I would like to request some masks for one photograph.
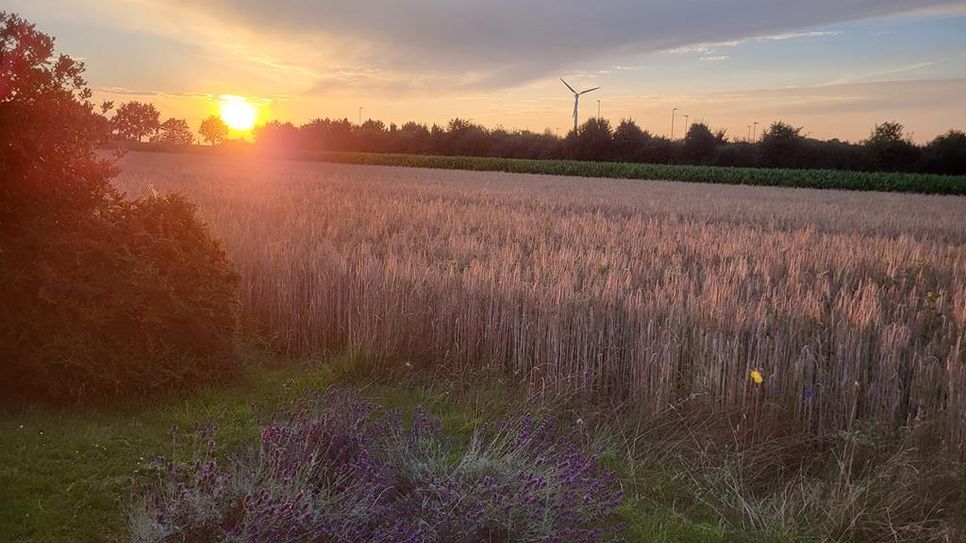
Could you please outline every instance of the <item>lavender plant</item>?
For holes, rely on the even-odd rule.
[[[363,400],[354,391],[334,389],[314,398],[301,400],[295,409],[277,417],[262,430],[258,445],[244,449],[223,463],[214,458],[215,444],[211,436],[202,434],[192,462],[178,463],[159,459],[156,479],[140,491],[128,517],[133,542],[189,541],[290,542],[475,542],[606,541],[620,537],[615,513],[623,498],[613,473],[601,468],[597,459],[569,442],[553,421],[523,419],[478,431],[464,444],[443,433],[439,420],[419,408],[408,426],[398,411],[384,411]]]

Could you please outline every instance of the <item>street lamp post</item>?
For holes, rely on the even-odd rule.
[[[688,130],[689,125],[688,124],[689,115],[687,114],[683,114],[685,125],[685,137],[687,136]]]
[[[359,107],[358,110],[358,123],[361,128],[362,123],[361,119],[362,115],[362,110],[363,112],[364,107]]]
[[[671,129],[670,134],[670,138],[673,142],[674,136],[674,127],[675,115],[678,108],[673,108],[672,110]]]
[[[747,125],[748,133],[748,140],[750,143],[752,136],[752,125]]]
[[[600,121],[601,101],[599,98],[597,101],[598,108],[597,109],[597,120]]]
[[[752,140],[755,141],[757,140],[757,125],[760,123],[758,122],[754,122],[753,125],[753,133]]]

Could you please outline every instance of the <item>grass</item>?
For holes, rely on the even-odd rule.
[[[384,405],[401,409],[407,418],[418,404],[441,417],[446,432],[468,437],[477,426],[522,412],[547,413],[574,427],[575,438],[602,454],[602,462],[619,473],[626,500],[620,511],[629,542],[713,541],[781,542],[806,540],[875,541],[889,533],[884,523],[895,522],[899,533],[924,541],[961,534],[949,520],[966,511],[965,471],[946,471],[943,478],[931,477],[924,463],[884,461],[840,485],[826,474],[778,477],[767,492],[741,479],[752,473],[765,473],[768,479],[785,472],[774,464],[776,438],[763,439],[758,446],[735,448],[737,435],[714,442],[714,428],[703,428],[697,419],[636,419],[631,412],[617,413],[576,397],[534,397],[531,390],[494,373],[465,374],[459,379],[443,378],[408,368],[382,369],[379,378],[360,368],[360,357],[293,361],[252,357],[241,381],[185,395],[104,408],[60,409],[41,406],[0,412],[0,541],[123,541],[126,536],[125,511],[134,481],[152,472],[155,455],[188,458],[193,443],[184,437],[197,425],[215,425],[219,451],[228,451],[255,438],[272,412],[305,392],[338,384],[359,387],[365,396]],[[940,501],[929,501],[931,492],[909,486],[935,487],[931,494],[942,494]],[[834,465],[819,459],[813,466]],[[172,426],[180,428],[173,439]]]
[[[440,416],[447,431],[465,435],[485,421],[496,420],[528,403],[525,394],[508,384],[481,375],[469,382],[437,381],[425,376],[400,377],[365,383],[347,369],[352,362],[344,357],[325,364],[299,363],[270,370],[259,364],[252,364],[241,381],[216,389],[209,389],[188,395],[107,408],[57,409],[44,406],[0,412],[0,511],[0,541],[48,542],[59,541],[124,541],[127,527],[124,513],[134,480],[150,470],[155,455],[186,455],[190,443],[183,437],[197,424],[215,424],[220,449],[228,449],[256,438],[259,428],[275,407],[308,390],[319,389],[334,384],[351,384],[362,387],[366,396],[408,414],[419,404]],[[687,497],[682,488],[676,488],[671,472],[653,467],[635,473],[635,483],[614,450],[609,452],[613,468],[620,469],[628,488],[647,485],[649,495],[630,495],[622,511],[630,541],[707,541],[764,540],[760,534],[735,534],[718,525],[708,513],[691,509],[689,518],[673,504]],[[171,426],[178,426],[180,439],[172,438]],[[553,410],[556,406],[550,401],[539,409]]]

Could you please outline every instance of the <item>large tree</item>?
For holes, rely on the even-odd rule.
[[[143,392],[219,377],[234,365],[229,357],[236,323],[236,276],[220,244],[212,239],[189,203],[179,196],[156,196],[129,201],[109,183],[115,169],[112,159],[99,157],[95,149],[109,137],[104,119],[93,110],[81,63],[54,52],[54,40],[17,16],[0,13],[0,301],[0,401],[47,399],[65,401]]]
[[[116,111],[112,121],[115,129],[120,137],[140,142],[143,138],[154,134],[160,127],[160,114],[154,104],[132,101],[121,105]]]
[[[205,141],[207,141],[212,145],[222,142],[228,135],[229,131],[228,127],[222,119],[216,115],[212,115],[203,120],[199,128],[199,132]]]

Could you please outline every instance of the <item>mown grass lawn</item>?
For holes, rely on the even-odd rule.
[[[447,431],[465,435],[484,422],[510,415],[523,406],[523,400],[508,386],[483,379],[462,385],[414,378],[365,383],[347,371],[351,361],[322,364],[296,364],[273,370],[253,364],[238,382],[175,397],[108,407],[71,409],[38,407],[0,412],[0,536],[1,541],[126,541],[126,512],[135,479],[146,477],[156,456],[186,455],[192,444],[187,437],[196,425],[215,424],[220,450],[228,450],[256,438],[261,424],[278,408],[304,392],[341,384],[362,387],[364,395],[386,406],[400,408],[405,413],[422,404],[441,418]],[[702,515],[691,517],[672,506],[677,490],[668,474],[652,468],[629,468],[616,453],[605,457],[622,475],[628,500],[622,510],[629,541],[725,541],[762,539],[752,534],[730,534]],[[650,496],[641,490],[651,488]]]

